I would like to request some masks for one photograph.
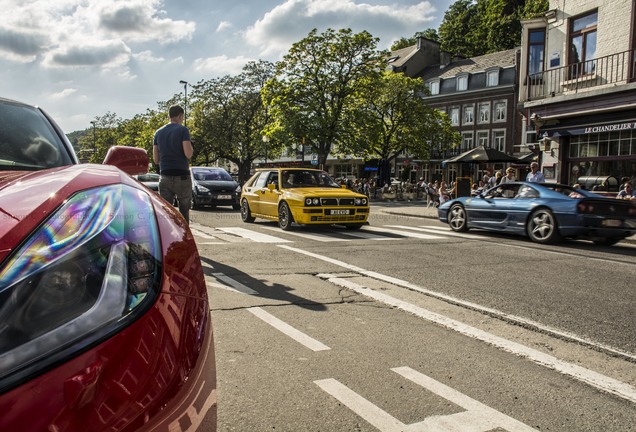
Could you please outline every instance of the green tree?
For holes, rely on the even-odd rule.
[[[333,151],[338,152],[338,146],[346,146],[346,139],[349,135],[344,115],[351,117],[351,111],[354,106],[359,106],[358,99],[365,91],[365,87],[385,66],[386,52],[377,51],[378,40],[365,31],[355,34],[349,29],[336,30],[330,29],[319,35],[314,28],[307,37],[293,45],[283,59],[277,64],[275,77],[266,84],[264,91],[264,99],[271,110],[272,120],[268,129],[268,135],[285,142],[290,149],[302,141],[317,155],[319,165],[324,166],[328,155]]]
[[[520,16],[521,19],[528,19],[540,17],[544,15],[549,9],[549,0],[526,0],[525,4],[521,11]]]
[[[114,113],[109,112],[102,116],[95,117],[94,121],[91,121],[92,125],[91,131],[78,138],[78,145],[80,148],[80,155],[82,159],[92,163],[102,163],[107,152],[110,147],[118,144],[118,140],[121,134],[119,127],[123,120]]]
[[[445,14],[439,29],[442,50],[468,58],[514,48],[520,44],[521,32],[521,20],[534,17],[541,16],[549,7],[548,0],[479,0],[475,1],[467,0],[458,0],[449,7]]]
[[[397,41],[393,43],[390,49],[392,51],[394,51],[411,46],[416,45],[418,36],[421,36],[428,39],[433,41],[440,42],[440,38],[436,30],[432,28],[429,28],[422,32],[415,33],[413,37],[409,38],[402,37]]]
[[[523,6],[523,2],[508,0],[479,0],[477,3],[478,26],[474,29],[472,40],[478,53],[483,54],[505,50],[517,47],[520,43],[521,33],[521,25],[519,17],[519,8]]]
[[[220,158],[234,162],[239,168],[239,181],[244,182],[249,176],[252,164],[255,159],[278,155],[275,142],[265,142],[263,138],[265,129],[269,121],[269,113],[261,97],[261,91],[266,82],[274,75],[274,64],[264,61],[249,63],[243,68],[243,72],[236,76],[227,76],[202,82],[193,87],[193,95],[194,101],[191,105],[192,129],[192,137],[196,144],[193,160],[197,164],[207,165]]]
[[[446,114],[427,106],[420,96],[427,93],[424,82],[420,79],[386,71],[379,77],[368,77],[370,81],[366,87],[368,91],[357,103],[361,104],[350,111],[351,116],[348,120],[350,134],[348,142],[352,143],[344,149],[366,159],[379,159],[379,175],[382,185],[389,180],[388,165],[402,152],[406,152],[418,159],[429,161],[431,149],[447,149],[459,143],[461,137],[452,127]]]
[[[483,54],[476,51],[475,43],[472,36],[478,25],[477,7],[472,0],[458,0],[450,6],[444,15],[442,22],[439,27],[438,32],[441,42],[441,49],[452,54],[468,58],[473,56]]]
[[[154,134],[156,130],[166,124],[168,116],[167,112],[148,109],[145,114],[137,114],[131,119],[122,121],[119,127],[119,136],[117,144],[120,145],[144,148],[148,154],[151,162],[151,166],[150,171],[158,171],[158,167],[154,167],[152,159],[153,151],[153,144]]]

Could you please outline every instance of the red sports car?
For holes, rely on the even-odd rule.
[[[73,148],[58,126],[39,108],[0,98],[0,312],[0,431],[175,431],[216,429],[216,374],[211,321],[204,277],[196,245],[185,221],[173,207],[129,176],[148,171],[148,156],[142,148],[111,147],[102,165],[79,164]]]

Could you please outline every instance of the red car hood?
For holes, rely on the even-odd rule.
[[[10,252],[18,245],[45,219],[69,197],[78,191],[94,187],[122,182],[138,187],[137,183],[121,171],[113,166],[101,165],[84,164],[39,171],[0,171],[0,263],[4,261]]]

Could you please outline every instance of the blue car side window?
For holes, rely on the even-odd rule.
[[[534,189],[526,185],[522,185],[519,190],[518,195],[517,193],[517,198],[528,199],[533,198],[537,198],[539,197],[539,193]]]

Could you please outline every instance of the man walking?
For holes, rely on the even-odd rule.
[[[170,106],[169,112],[170,122],[159,129],[155,133],[153,143],[153,159],[160,171],[159,194],[167,201],[172,204],[176,197],[180,212],[189,224],[189,213],[192,197],[192,183],[189,166],[189,161],[193,153],[193,149],[188,128],[182,125],[184,118],[184,109],[178,105]]]

